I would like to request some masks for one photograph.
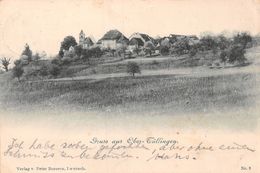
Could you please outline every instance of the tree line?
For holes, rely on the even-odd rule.
[[[178,56],[186,54],[191,58],[200,52],[204,52],[208,51],[212,52],[213,56],[225,64],[226,63],[238,63],[242,64],[246,62],[245,53],[247,48],[252,47],[253,36],[246,32],[240,32],[231,37],[227,37],[223,35],[219,35],[215,36],[210,34],[202,36],[199,40],[191,44],[191,40],[187,37],[182,39],[168,38],[157,40],[158,47],[151,42],[146,42],[142,48],[136,47],[132,50],[131,54],[135,54],[140,57],[144,55],[151,56],[154,54],[156,49],[158,50],[160,55],[165,56],[178,55]],[[117,56],[125,56],[127,53],[127,46],[122,46],[115,49],[102,49],[97,46],[93,46],[87,49],[83,49],[82,46],[77,44],[76,39],[72,36],[66,36],[61,43],[59,51],[56,56],[52,58],[51,63],[39,65],[39,68],[32,70],[30,74],[32,76],[45,76],[50,75],[56,78],[60,73],[61,69],[64,65],[68,65],[72,62],[79,60],[87,62],[92,58],[99,58],[104,55]],[[14,76],[19,80],[24,73],[24,67],[33,63],[35,64],[47,55],[36,53],[34,55],[28,44],[27,43],[21,54],[20,58],[15,61],[12,71]],[[8,73],[11,62],[10,63],[11,58],[3,57],[1,59],[2,68]],[[140,69],[137,64],[131,64],[126,71],[134,76],[134,73],[139,73]],[[69,49],[73,47],[73,51]]]

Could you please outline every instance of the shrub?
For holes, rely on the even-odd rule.
[[[20,77],[23,75],[24,71],[22,67],[20,66],[15,66],[12,71],[13,73],[13,77],[18,79],[18,81],[20,81]]]
[[[145,42],[144,46],[144,50],[147,56],[148,53],[150,56],[151,56],[155,48],[154,44],[150,41],[146,42]]]
[[[141,71],[139,65],[135,62],[128,62],[127,67],[127,73],[131,74],[134,78],[135,74],[136,73],[141,73]]]
[[[214,49],[217,45],[217,42],[215,37],[210,35],[207,35],[205,36],[200,39],[200,43],[201,49],[205,51],[206,50],[210,50]]]
[[[188,53],[190,49],[190,46],[187,39],[183,39],[178,41],[176,42],[175,42],[173,47],[171,47],[171,54],[176,53],[178,55],[182,55]]]
[[[239,44],[234,44],[236,45],[233,45],[229,48],[225,50],[222,50],[219,56],[221,62],[226,62],[233,63],[237,62],[237,63],[241,64],[245,63],[246,59],[244,55],[245,54],[245,50],[244,46]]]
[[[21,60],[19,59],[14,61],[15,66],[17,66],[21,65]]]
[[[228,59],[228,54],[226,50],[222,50],[220,54],[220,61],[225,63]]]
[[[39,71],[40,76],[47,76],[49,73],[48,67],[44,65],[44,66],[41,67]]]
[[[241,32],[243,33],[239,33],[233,37],[234,43],[235,44],[240,44],[245,48],[247,47],[248,43],[252,42],[252,37],[249,33],[245,32]]]
[[[190,57],[194,57],[197,53],[197,49],[193,47],[192,49],[191,47],[191,50],[189,52]]]
[[[229,56],[229,60],[227,60],[231,63],[237,62],[241,63],[244,63],[246,60],[245,55],[244,57],[245,51],[244,45],[233,45],[230,50]]]
[[[160,46],[160,51],[161,55],[168,55],[169,53],[169,47],[165,46]]]
[[[38,54],[40,53],[36,53],[36,54],[32,56],[32,60],[35,61],[39,61],[42,57]]]
[[[63,65],[67,65],[71,63],[72,59],[69,57],[63,57],[62,59],[62,63]]]
[[[101,47],[95,47],[91,49],[90,48],[91,54],[91,56],[96,58],[100,58],[101,57],[103,53],[101,49],[99,48]]]
[[[52,76],[56,77],[60,74],[61,68],[59,66],[55,65],[53,65],[53,67],[52,65],[49,71],[49,72]]]
[[[57,65],[61,65],[61,63],[62,63],[60,59],[56,58],[55,58],[51,60],[51,64]]]

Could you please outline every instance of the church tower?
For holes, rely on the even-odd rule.
[[[81,32],[79,34],[79,45],[82,45],[83,46],[85,39],[85,34],[82,29]]]

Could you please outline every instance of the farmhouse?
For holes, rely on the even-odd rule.
[[[82,29],[81,32],[79,34],[79,45],[82,46],[83,49],[86,49],[94,45],[94,44],[93,40],[89,37],[85,37],[85,34]]]
[[[120,31],[116,30],[111,30],[109,31],[96,43],[102,48],[108,49],[106,48],[112,49],[116,49],[120,47],[125,45],[125,46],[127,45],[129,41],[128,38],[123,35]]]
[[[148,35],[147,34],[139,33],[136,33],[132,34],[129,38],[129,48],[130,50],[135,48],[136,47],[143,47],[146,42],[150,42],[154,43],[154,39]]]

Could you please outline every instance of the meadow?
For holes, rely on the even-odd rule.
[[[203,77],[198,77],[178,75],[140,76],[134,78],[130,76],[114,78],[109,78],[98,81],[93,80],[65,81],[44,81],[22,82],[12,81],[8,83],[2,84],[1,101],[1,105],[2,109],[10,111],[23,111],[45,109],[51,110],[60,109],[66,111],[91,111],[107,113],[127,113],[125,112],[140,114],[140,113],[153,114],[169,114],[192,113],[211,113],[215,111],[222,111],[242,109],[248,109],[255,106],[255,97],[256,75],[248,73],[223,75]]]

